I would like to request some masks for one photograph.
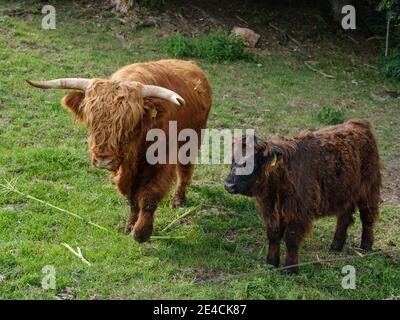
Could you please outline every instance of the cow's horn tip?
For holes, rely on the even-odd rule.
[[[180,97],[176,97],[176,99],[178,103],[180,106],[184,106],[185,104],[185,100],[184,99]]]

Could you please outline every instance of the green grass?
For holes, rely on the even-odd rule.
[[[227,299],[377,299],[400,295],[400,262],[398,252],[361,258],[353,252],[360,242],[360,223],[359,218],[350,230],[345,252],[336,255],[328,251],[335,225],[334,219],[328,218],[316,221],[313,234],[302,243],[301,262],[350,256],[347,260],[303,266],[298,276],[286,276],[272,270],[266,270],[264,263],[266,236],[252,200],[224,192],[222,182],[228,171],[226,166],[197,165],[186,208],[173,210],[168,208],[169,196],[156,211],[154,235],[185,236],[178,240],[156,240],[143,244],[136,243],[131,237],[123,235],[123,227],[128,211],[127,201],[119,196],[106,172],[91,167],[88,159],[85,127],[73,123],[71,115],[59,106],[59,101],[66,92],[37,90],[26,85],[24,80],[72,76],[105,77],[125,64],[168,57],[158,50],[159,29],[147,29],[134,33],[111,17],[86,13],[74,5],[57,2],[57,30],[45,31],[40,28],[41,14],[1,18],[0,27],[0,180],[18,178],[16,185],[21,191],[77,214],[107,228],[110,232],[105,232],[68,215],[14,193],[0,194],[0,299],[50,299],[67,294],[77,299],[122,298],[163,299],[212,298]],[[359,56],[353,59],[351,50],[332,44],[314,52],[293,52],[270,56],[261,54],[257,62],[240,61],[221,64],[196,60],[208,75],[213,87],[214,101],[209,120],[209,128],[255,128],[260,136],[267,137],[273,134],[294,134],[310,128],[320,128],[321,124],[313,115],[324,106],[333,106],[346,110],[346,119],[354,117],[367,118],[374,124],[384,162],[400,156],[400,107],[397,99],[378,97],[385,87],[400,90],[398,85],[383,80],[375,69],[367,68]],[[387,250],[399,248],[400,222],[400,208],[382,203],[381,218],[377,226],[376,249]],[[345,290],[341,288],[342,266],[352,264],[357,270],[356,290]],[[42,290],[42,269],[47,264],[56,268],[56,289]],[[315,67],[335,76],[335,80],[323,78],[303,65],[309,53],[318,63]],[[87,266],[60,243],[68,243],[72,248],[80,247],[84,256],[93,265]],[[178,216],[200,205],[201,206],[165,232],[160,232]],[[9,3],[1,0],[0,7],[23,6],[22,2]],[[125,32],[127,39],[122,42],[115,34],[120,31]]]

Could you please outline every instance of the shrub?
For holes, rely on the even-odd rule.
[[[385,76],[396,79],[398,81],[400,81],[400,48],[396,48],[398,49],[391,50],[393,51],[386,57],[381,58],[378,64],[380,70]]]
[[[222,30],[218,30],[207,35],[200,35],[193,39],[191,39],[187,36],[183,34],[179,34],[171,36],[164,40],[161,45],[161,49],[168,55],[176,58],[195,57],[206,59],[212,62],[229,61],[248,59],[250,56],[244,52],[244,45],[241,39]]]
[[[328,106],[325,106],[316,113],[316,117],[318,121],[322,124],[327,125],[333,125],[342,123],[345,119],[345,113],[343,110],[336,108]]]
[[[244,46],[243,41],[239,38],[230,34],[222,30],[218,30],[207,35],[201,35],[195,39],[194,43],[195,47],[195,54],[197,57],[206,59],[210,61],[231,61],[244,59],[246,56],[244,52]]]
[[[165,39],[165,40],[162,44],[162,48],[165,53],[173,57],[177,58],[181,58],[193,56],[193,46],[194,48],[192,41],[186,35],[182,34],[176,34],[178,35],[171,36]]]

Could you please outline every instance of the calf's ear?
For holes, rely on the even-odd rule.
[[[81,103],[85,96],[84,93],[80,92],[72,92],[63,97],[62,101],[61,99],[61,104],[74,114],[75,118],[82,123],[83,119],[83,109],[81,105]]]
[[[274,146],[274,147],[269,148],[268,151],[264,152],[265,165],[266,169],[273,169],[282,158],[282,150],[279,148]]]

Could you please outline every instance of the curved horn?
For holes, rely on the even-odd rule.
[[[44,89],[71,89],[86,90],[86,88],[90,85],[91,81],[91,79],[81,78],[60,78],[62,79],[57,79],[45,81],[39,81],[25,80],[32,86]]]
[[[162,87],[151,85],[143,85],[142,94],[144,98],[149,97],[155,97],[163,99],[171,102],[179,106],[181,106],[185,105],[185,100],[179,95],[173,91],[170,90]]]

